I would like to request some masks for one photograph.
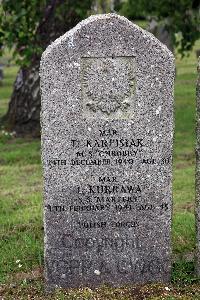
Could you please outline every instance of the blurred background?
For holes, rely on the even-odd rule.
[[[8,109],[4,112],[5,114],[3,120],[5,128],[10,131],[14,131],[17,135],[23,135],[40,136],[40,130],[39,121],[40,105],[39,77],[38,72],[41,54],[48,45],[58,37],[73,27],[81,20],[92,14],[114,12],[121,14],[125,16],[142,27],[150,31],[172,51],[179,53],[183,56],[189,53],[192,49],[195,42],[199,37],[199,0],[193,0],[126,0],[48,0],[1,0],[0,15],[0,43],[1,55],[5,56],[0,60],[1,66],[0,80],[2,81],[4,66],[15,62],[19,67]]]
[[[39,65],[41,54],[48,45],[58,37],[75,26],[78,22],[92,14],[115,12],[125,16],[130,20],[151,32],[173,52],[176,58],[175,105],[174,174],[174,181],[173,185],[174,201],[172,240],[173,252],[173,266],[172,283],[192,283],[196,280],[194,275],[195,225],[194,209],[195,197],[195,92],[197,73],[197,58],[200,54],[200,37],[199,33],[200,9],[198,0],[64,0],[0,0],[0,224],[0,282],[5,282],[10,278],[20,275],[22,279],[31,277],[34,271],[38,275],[43,266],[43,232],[42,209],[42,174],[40,156],[40,106]]]

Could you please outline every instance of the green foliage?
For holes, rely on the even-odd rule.
[[[179,46],[179,52],[183,55],[192,48],[195,42],[200,36],[199,28],[200,24],[199,8],[199,2],[196,0],[181,0],[177,1],[169,0],[127,0],[121,8],[121,13],[133,20],[135,19],[148,17],[150,16],[156,19],[161,22],[166,22],[164,24],[171,34],[174,41],[175,46]],[[180,33],[180,37],[176,39],[176,34]]]
[[[37,32],[37,27],[42,16],[43,12],[45,8],[45,0],[31,0],[15,1],[3,0],[1,4],[0,17],[0,22],[1,26],[0,31],[0,43],[2,46],[6,46],[10,49],[14,46],[14,57],[16,57],[18,63],[24,60],[25,65],[31,58],[33,54],[39,54],[41,50],[36,32]]]
[[[79,21],[87,15],[87,13],[91,6],[91,0],[69,0],[65,1],[61,0],[54,0],[50,1],[46,0],[2,0],[0,10],[0,55],[6,47],[14,49],[13,54],[16,61],[19,65],[29,65],[34,57],[40,57],[42,52],[50,42],[58,36],[62,34],[67,30],[70,29],[70,24],[73,26]]]

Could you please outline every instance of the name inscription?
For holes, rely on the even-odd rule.
[[[56,259],[48,262],[48,267],[54,272],[62,273],[63,279],[68,276],[81,275],[86,275],[91,273],[90,267],[94,271],[96,268],[100,275],[104,275],[117,272],[123,274],[133,274],[138,272],[142,274],[148,273],[153,275],[160,272],[163,267],[162,260],[158,257],[134,261],[133,256],[128,257],[123,253],[123,258],[119,257],[114,257],[108,262],[101,257],[107,252],[119,254],[128,251],[140,251],[145,245],[145,238],[141,241],[139,237],[140,231],[144,225],[144,218],[152,221],[155,215],[162,216],[170,210],[169,203],[165,202],[164,197],[160,202],[151,201],[152,195],[148,197],[147,194],[148,189],[144,182],[138,184],[134,184],[134,180],[122,183],[122,178],[115,176],[108,176],[104,173],[95,179],[96,184],[89,184],[88,182],[83,185],[73,187],[73,192],[66,190],[59,194],[58,200],[53,203],[45,205],[46,212],[51,216],[62,218],[69,215],[79,215],[71,224],[71,233],[61,234],[58,238],[55,251],[65,251],[66,256],[71,256],[72,253],[84,251],[86,254],[90,252],[100,254],[98,262],[85,258],[69,259]],[[72,156],[68,159],[62,158],[49,159],[47,163],[50,168],[65,168],[80,166],[93,166],[97,167],[113,165],[120,167],[126,165],[148,165],[148,168],[156,166],[163,167],[171,164],[171,157],[165,157],[155,158],[152,154],[148,154],[149,146],[145,139],[141,137],[130,138],[121,136],[115,128],[106,129],[99,129],[99,138],[81,140],[77,138],[71,138],[70,143]],[[73,235],[73,230],[81,233],[86,232],[86,236],[77,237]],[[106,230],[118,234],[118,236],[106,236]],[[107,211],[110,217],[113,213],[113,218],[108,219],[104,216]],[[102,237],[98,236],[99,229],[105,232]],[[124,230],[130,231],[132,236],[124,235]],[[97,236],[93,237],[93,230],[97,231]],[[73,200],[69,199],[71,194],[73,194]],[[93,213],[97,216],[91,217]],[[120,217],[115,219],[114,216]],[[92,236],[88,236],[90,232]]]
[[[139,259],[135,260],[131,257],[123,256],[125,257],[111,258],[109,262],[105,257],[105,259],[99,258],[98,262],[91,259],[83,258],[85,259],[76,258],[78,259],[56,260],[52,260],[47,262],[47,267],[50,271],[49,274],[53,274],[58,272],[58,274],[62,274],[62,279],[66,279],[68,275],[69,276],[83,275],[92,274],[101,276],[111,274],[109,275],[119,273],[125,275],[130,274],[132,280],[140,274],[144,276],[146,274],[154,276],[158,275],[165,270],[162,259],[157,257],[147,257],[144,259]],[[54,277],[51,278],[54,279]]]
[[[113,128],[109,129],[99,129],[99,139],[87,139],[82,141],[78,139],[71,139],[70,143],[73,151],[74,149],[74,157],[69,160],[67,159],[55,158],[47,160],[47,164],[50,168],[55,167],[62,167],[70,165],[73,166],[106,166],[117,165],[115,166],[133,165],[136,163],[142,165],[146,164],[154,166],[162,166],[167,165],[171,163],[171,157],[167,157],[155,158],[151,156],[143,153],[150,147],[145,143],[145,138],[141,138],[136,137],[131,139],[126,137],[117,137],[119,134],[117,130]],[[153,140],[151,143],[153,144]]]

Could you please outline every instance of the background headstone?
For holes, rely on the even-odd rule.
[[[174,47],[173,43],[172,36],[168,30],[167,27],[169,21],[170,20],[166,19],[161,23],[160,23],[156,20],[153,17],[150,21],[150,22],[147,29],[149,31],[153,34],[154,34],[157,39],[165,45],[166,45],[171,52],[174,53]]]
[[[200,58],[199,56],[197,71],[198,71],[198,75],[196,93],[197,116],[196,118],[197,122],[196,135],[197,140],[196,149],[196,219],[197,239],[197,253],[196,268],[198,276],[200,276]]]
[[[40,68],[42,98],[42,157],[44,170],[45,230],[45,260],[47,285],[49,289],[56,287],[96,286],[106,283],[116,286],[133,283],[155,282],[160,281],[165,282],[169,281],[171,264],[170,257],[170,237],[172,202],[172,155],[173,133],[173,100],[174,58],[171,52],[152,35],[122,17],[113,14],[93,16],[85,20],[50,45],[43,54]]]
[[[0,64],[0,84],[1,84],[4,78],[3,65],[4,64]]]

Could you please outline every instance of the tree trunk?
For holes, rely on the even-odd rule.
[[[14,87],[7,113],[3,119],[6,128],[10,131],[14,131],[18,137],[27,135],[35,137],[40,136],[40,106],[41,108],[39,68],[40,58],[36,56],[32,58],[30,67],[21,68],[14,83]],[[50,0],[52,1],[47,1],[48,3],[36,32],[37,37],[39,41],[39,46],[45,49],[50,43],[73,27],[85,16],[86,16],[88,11],[91,7],[91,0],[84,0],[84,4],[81,0]],[[80,6],[83,14],[79,14],[79,10],[76,9]]]
[[[10,131],[14,131],[19,136],[30,135],[34,137],[40,136],[40,108],[41,104],[39,83],[39,61],[35,61],[30,67],[26,68],[21,68],[18,73],[15,81],[12,96],[9,105],[8,111],[5,117],[6,121],[6,128]]]

